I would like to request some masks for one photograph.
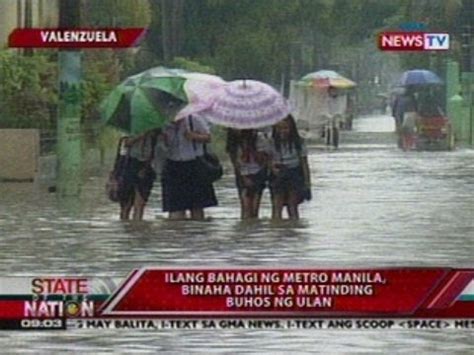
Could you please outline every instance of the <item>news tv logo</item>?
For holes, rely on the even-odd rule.
[[[450,37],[448,33],[410,32],[381,32],[378,37],[378,46],[380,50],[387,51],[442,51],[449,50],[450,41]]]

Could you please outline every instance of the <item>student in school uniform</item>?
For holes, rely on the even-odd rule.
[[[290,115],[274,126],[272,135],[273,141],[272,152],[271,157],[270,188],[272,199],[272,218],[278,220],[282,219],[283,210],[286,206],[289,219],[299,219],[299,215],[298,206],[305,200],[311,200],[311,188],[310,173],[305,143],[298,133],[294,118]]]
[[[171,124],[166,130],[166,137],[168,153],[161,179],[162,183],[162,193],[163,211],[168,212],[170,219],[180,220],[186,218],[188,211],[191,219],[198,220],[202,220],[205,218],[204,209],[218,204],[214,189],[213,184],[207,180],[202,178],[199,172],[199,165],[197,158],[205,154],[205,144],[210,143],[211,139],[210,128],[206,120],[198,115],[189,116]]]
[[[262,133],[252,129],[237,130],[233,129],[228,129],[226,150],[229,155],[234,168],[237,189],[239,196],[241,211],[241,219],[251,219],[258,218],[261,199],[263,191],[267,183],[268,175],[268,146]]]

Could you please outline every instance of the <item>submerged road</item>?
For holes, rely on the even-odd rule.
[[[92,177],[87,181],[82,199],[63,203],[40,187],[27,184],[0,184],[0,275],[71,274],[125,276],[132,268],[145,265],[168,266],[237,266],[244,265],[263,266],[366,267],[389,266],[436,266],[473,267],[474,243],[474,150],[458,149],[452,152],[403,152],[397,148],[392,119],[387,116],[359,117],[354,123],[354,131],[343,133],[339,150],[325,150],[318,146],[310,146],[310,160],[313,184],[313,200],[301,206],[302,221],[273,223],[269,220],[270,208],[268,192],[264,195],[260,221],[249,223],[240,222],[238,202],[233,176],[227,176],[216,186],[220,206],[209,210],[210,221],[181,223],[167,221],[161,213],[159,189],[152,196],[145,223],[121,223],[118,219],[117,206],[106,200],[103,190],[104,177]],[[139,348],[144,353],[167,349],[184,353],[189,346],[206,353],[211,351],[235,353],[247,350],[275,352],[314,351],[341,353],[357,350],[363,352],[410,351],[414,350],[464,353],[474,345],[470,333],[451,330],[410,332],[395,331],[247,330],[205,331],[177,330],[158,332],[130,331],[77,331],[63,333],[2,333],[0,344],[3,348],[37,349],[48,352],[66,349],[76,351],[99,352],[110,345],[125,353]]]

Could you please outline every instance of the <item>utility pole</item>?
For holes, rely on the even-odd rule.
[[[81,149],[81,107],[80,92],[81,70],[81,52],[77,50],[64,49],[59,51],[58,55],[59,73],[59,97],[57,129],[58,182],[57,185],[57,192],[60,197],[76,197],[80,195],[82,178]],[[80,1],[74,0],[61,0],[59,3],[59,28],[76,28],[80,26]]]
[[[33,26],[32,4],[31,0],[25,0],[25,11],[24,28],[32,28]],[[24,51],[25,56],[32,56],[33,54],[33,49],[31,48],[25,48]]]
[[[468,0],[463,0],[462,5],[462,14],[461,21],[462,25],[461,42],[461,55],[462,59],[461,68],[462,68],[461,79],[463,90],[463,97],[465,101],[465,113],[467,122],[466,127],[469,144],[474,145],[474,23],[472,19],[474,8],[473,2]]]

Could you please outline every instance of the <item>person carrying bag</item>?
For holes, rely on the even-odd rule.
[[[312,200],[310,173],[307,156],[307,151],[303,140],[299,135],[293,118],[291,115],[278,123],[273,128],[273,150],[271,162],[270,187],[272,198],[272,218],[277,220],[282,219],[282,214],[284,207],[286,207],[289,219],[299,219],[299,214],[298,205],[305,201]]]
[[[125,144],[128,137],[122,137],[119,141],[116,155],[113,168],[110,172],[106,184],[105,188],[107,197],[113,202],[119,202],[123,197],[125,190],[125,175],[127,167],[129,163],[129,151]]]
[[[203,118],[196,116],[190,117],[172,123],[166,130],[166,134],[168,145],[168,155],[162,175],[162,191],[163,211],[168,212],[170,219],[185,219],[189,210],[191,219],[198,220],[204,220],[204,208],[211,207],[217,205],[213,182],[222,176],[220,164],[206,149],[205,145],[209,143],[211,138],[210,131],[207,123]]]
[[[223,168],[216,154],[211,153],[207,149],[207,144],[204,142],[203,147],[204,154],[196,157],[197,163],[197,168],[200,179],[206,180],[210,183],[213,183],[218,180],[223,176]],[[189,127],[192,133],[194,131],[192,118],[191,115],[188,119]],[[196,142],[192,141],[195,152],[197,149]]]

